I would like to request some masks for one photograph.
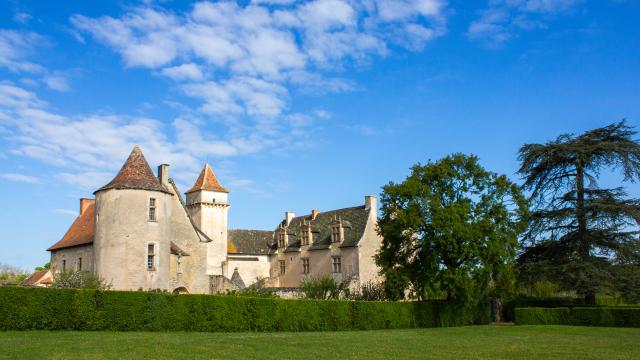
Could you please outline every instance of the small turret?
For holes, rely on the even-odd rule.
[[[222,186],[211,168],[209,164],[205,164],[198,177],[195,183],[186,193],[186,201],[189,214],[195,225],[212,240],[207,246],[207,275],[222,275],[222,264],[226,259],[227,254],[228,204],[228,190]]]

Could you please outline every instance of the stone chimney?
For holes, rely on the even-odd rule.
[[[311,220],[315,220],[317,216],[320,212],[319,210],[315,209],[314,208],[311,212]]]
[[[82,215],[89,206],[89,205],[93,204],[95,200],[94,199],[86,198],[81,198],[80,201],[80,208],[79,215]]]
[[[295,216],[295,213],[287,211],[286,213],[285,211],[285,226],[289,226],[289,225],[291,221]]]
[[[373,195],[366,195],[365,198],[365,210],[374,209],[372,210],[377,211],[376,197]]]
[[[162,185],[167,186],[168,188],[169,184],[169,164],[163,164],[158,166],[158,178]]]

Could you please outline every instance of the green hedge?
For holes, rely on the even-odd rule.
[[[157,293],[27,288],[14,288],[0,287],[0,330],[29,330],[33,329],[66,330],[170,331],[324,331],[452,326],[489,321],[489,309],[487,304],[471,307],[441,301],[427,302],[385,302],[294,300],[229,296],[195,295],[178,295]]]
[[[584,298],[562,297],[553,297],[545,298],[521,296],[514,299],[506,303],[503,310],[503,313],[505,321],[515,321],[515,308],[556,308],[561,307],[572,308],[578,306],[585,306]]]
[[[515,315],[516,324],[521,325],[566,325],[589,326],[616,327],[640,327],[640,307],[635,308],[626,306],[624,307],[575,307],[571,309],[567,308],[515,308]]]
[[[521,296],[507,302],[503,309],[503,314],[505,321],[515,321],[515,308],[528,308],[532,307],[547,308],[568,307],[566,308],[585,307],[640,307],[638,304],[623,304],[621,298],[608,296],[598,296],[596,299],[596,305],[586,305],[584,297],[579,298],[571,297],[555,297],[543,298],[535,297]]]

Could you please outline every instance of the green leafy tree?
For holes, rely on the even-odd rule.
[[[375,258],[385,279],[385,286],[388,299],[398,299],[403,297],[406,290],[410,290],[413,296],[419,299],[438,297],[466,301],[491,293],[500,296],[513,291],[515,277],[513,267],[518,245],[518,236],[526,227],[527,203],[518,186],[508,180],[506,176],[487,171],[478,164],[478,157],[454,154],[433,163],[414,165],[410,176],[400,184],[391,183],[383,187],[381,198],[381,217],[377,231],[383,238],[382,245]]]
[[[568,290],[573,290],[585,296],[587,303],[595,304],[596,293],[610,290],[617,281],[616,275],[628,272],[617,272],[614,265],[637,263],[640,255],[636,220],[640,218],[640,200],[630,199],[622,187],[608,189],[600,188],[597,181],[603,169],[621,169],[625,181],[635,181],[640,175],[640,146],[632,137],[637,133],[623,121],[586,132],[580,135],[565,134],[544,144],[526,144],[518,151],[521,164],[519,172],[524,178],[523,188],[531,192],[531,201],[534,207],[529,228],[524,237],[526,249],[519,259],[521,277],[525,281],[533,282],[541,276],[553,279]]]
[[[0,280],[8,282],[12,284],[18,284],[28,277],[29,275],[25,270],[6,264],[0,263]]]

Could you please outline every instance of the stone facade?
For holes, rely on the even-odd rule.
[[[153,174],[140,149],[136,146],[120,171],[112,181],[95,192],[95,199],[81,199],[79,215],[62,239],[49,248],[53,273],[65,270],[93,271],[111,285],[114,290],[158,289],[180,293],[212,293],[249,286],[262,278],[267,285],[285,289],[297,288],[305,276],[333,276],[337,281],[348,280],[358,282],[378,281],[378,270],[372,258],[382,242],[375,229],[377,220],[375,198],[368,195],[363,206],[323,212],[314,210],[308,215],[296,217],[289,211],[274,231],[228,229],[229,191],[222,187],[209,165],[205,165],[193,187],[186,192],[186,202],[182,197],[176,185],[169,177],[169,165],[160,165],[157,175]]]

